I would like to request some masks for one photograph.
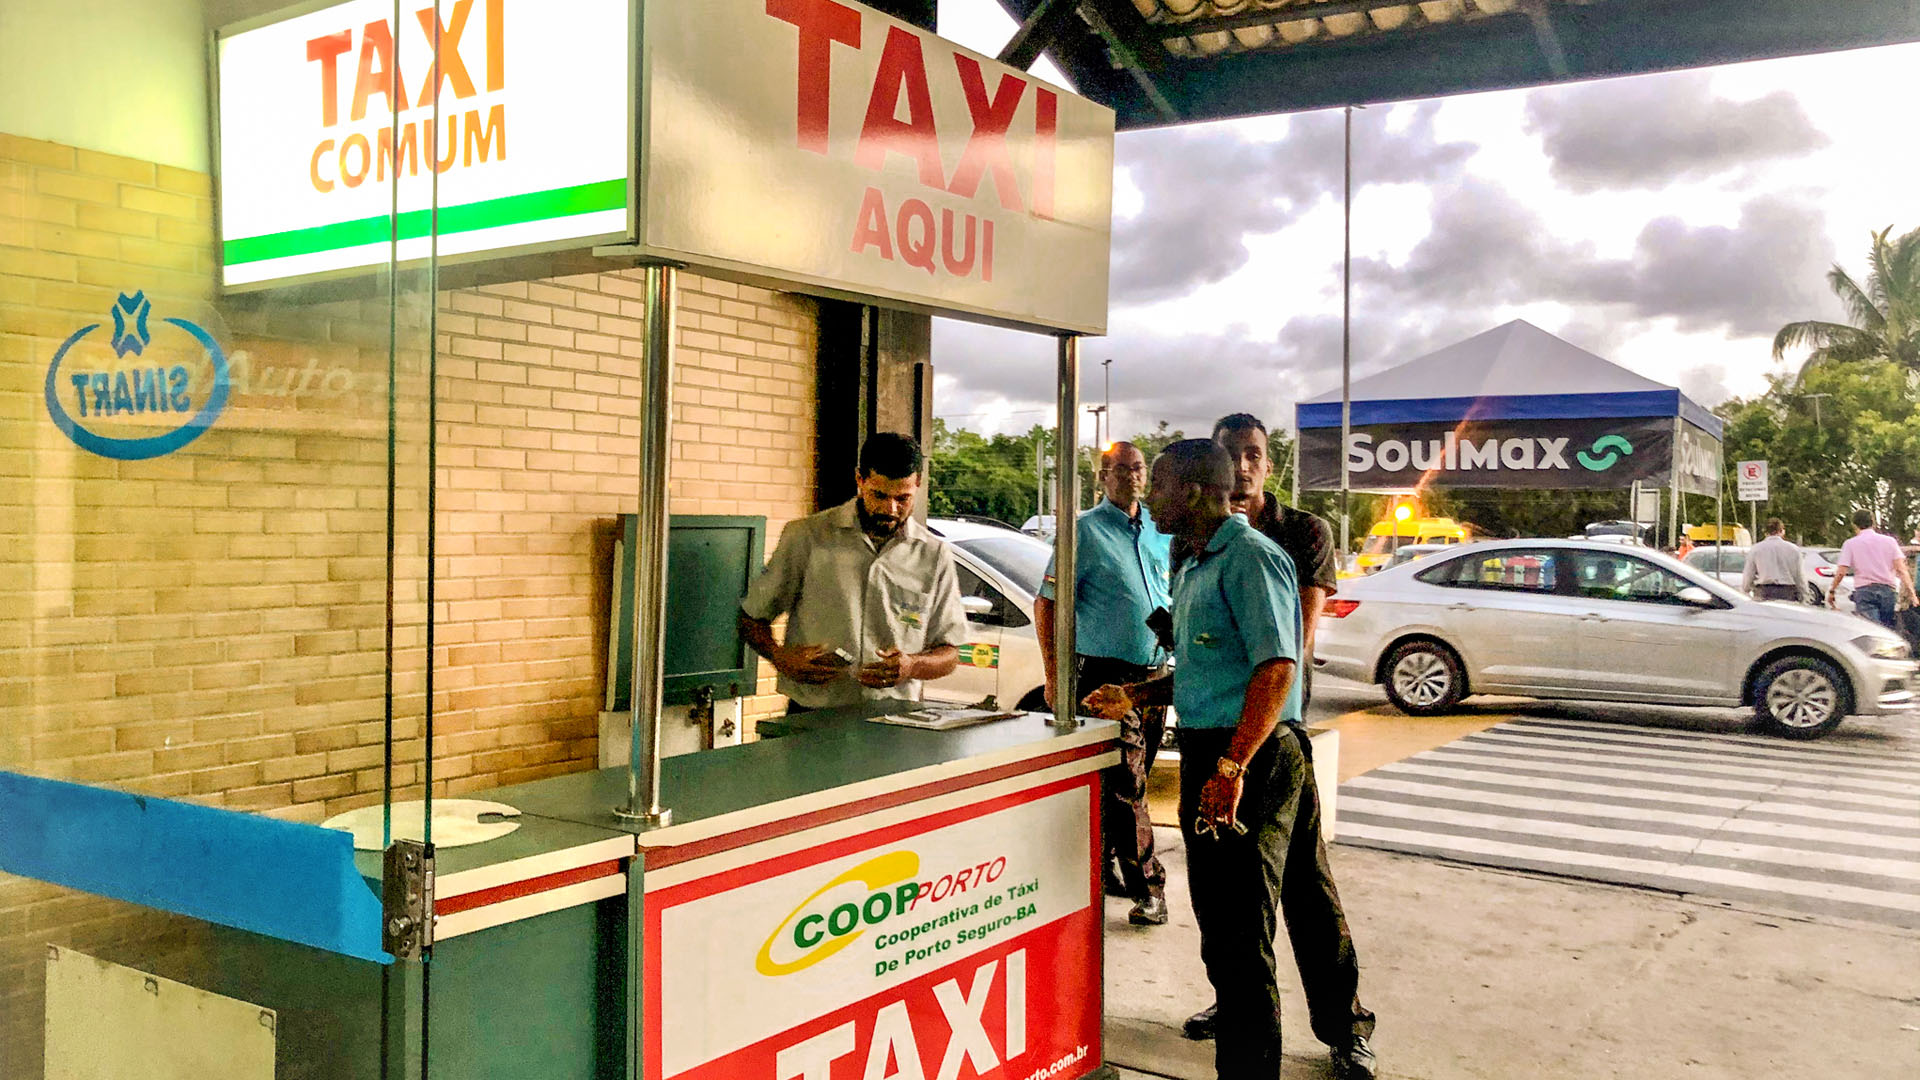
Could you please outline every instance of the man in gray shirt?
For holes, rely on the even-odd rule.
[[[791,700],[790,713],[890,698],[919,700],[922,682],[952,673],[967,632],[953,558],[945,543],[913,517],[922,459],[916,442],[903,434],[876,433],[862,445],[856,477],[858,494],[847,503],[789,523],[768,565],[741,602],[740,628],[745,641],[779,671],[778,689]],[[783,613],[789,615],[784,644],[776,640],[770,623]]]
[[[1800,548],[1785,539],[1783,522],[1777,518],[1769,518],[1766,527],[1766,537],[1748,551],[1742,579],[1742,591],[1759,600],[1783,600],[1797,602],[1803,598],[1804,583],[1803,556]]]

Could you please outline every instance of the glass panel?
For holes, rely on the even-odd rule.
[[[221,99],[208,75],[209,33],[283,6],[257,0],[124,2],[10,8],[0,53],[0,331],[0,774],[0,864],[18,873],[0,876],[0,1076],[39,1076],[88,1038],[138,1044],[144,1034],[107,1013],[88,1031],[46,1024],[49,972],[81,953],[156,976],[157,995],[205,989],[270,1010],[279,1077],[376,1077],[418,1068],[425,1003],[420,967],[379,963],[379,857],[310,827],[347,811],[372,810],[372,849],[400,830],[389,804],[431,792],[429,681],[433,489],[432,345],[437,299],[430,259],[396,270],[391,235],[366,247],[368,266],[336,279],[232,291],[220,279],[265,239],[215,230],[245,220],[214,182],[285,148],[237,138],[216,149],[208,111],[263,107],[256,89],[234,79]],[[356,36],[332,89],[343,102],[366,90],[366,110],[321,139],[319,114],[280,117],[280,128],[338,151],[329,165],[363,177],[324,181],[382,213],[434,205],[433,175],[340,156],[350,137],[375,147],[401,96],[382,91],[384,69],[426,70],[426,40],[400,33],[390,64],[358,11],[338,17]],[[285,204],[324,191],[302,152]],[[284,48],[284,70],[319,76],[304,48],[315,32]],[[373,19],[413,27],[415,13],[377,3]]]
[[[1518,549],[1464,556],[1421,573],[1418,579],[1434,584],[1458,587],[1551,593],[1555,590],[1556,568],[1565,551]]]

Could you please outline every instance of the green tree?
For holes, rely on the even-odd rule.
[[[1821,366],[1878,360],[1894,364],[1910,376],[1920,375],[1920,228],[1888,241],[1891,226],[1873,234],[1869,254],[1869,270],[1864,287],[1837,263],[1827,274],[1828,285],[1845,306],[1852,325],[1816,320],[1792,322],[1778,330],[1773,345],[1773,357],[1780,361],[1790,349],[1809,348],[1801,375]]]
[[[1728,401],[1715,410],[1726,422],[1724,441],[1728,491],[1732,490],[1732,469],[1739,460],[1762,459],[1769,461],[1770,502],[1760,509],[1762,516],[1779,516],[1788,527],[1788,534],[1810,543],[1836,544],[1854,531],[1847,519],[1856,508],[1870,509],[1888,527],[1904,538],[1920,523],[1920,407],[1908,392],[1910,370],[1883,358],[1853,363],[1810,365],[1797,378],[1774,376],[1766,393],[1751,399]]]

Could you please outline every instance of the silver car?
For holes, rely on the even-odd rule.
[[[1902,638],[1866,619],[1802,605],[1754,602],[1714,577],[1658,552],[1580,540],[1514,540],[1481,543],[1452,556],[1433,556],[1359,580],[1345,581],[1320,622],[1315,651],[1315,669],[1358,681],[1382,684],[1395,706],[1416,716],[1443,713],[1471,693],[1703,706],[1753,706],[1764,726],[1781,735],[1809,739],[1829,732],[1847,716],[1900,712],[1912,708],[1915,665]]]

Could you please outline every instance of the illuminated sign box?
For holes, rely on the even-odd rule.
[[[862,5],[828,0],[653,0],[642,11],[641,253],[858,298],[884,298],[909,306],[1031,327],[1102,333],[1106,324],[1115,117],[1104,107]]]
[[[835,0],[442,0],[437,9],[382,1],[355,0],[218,36],[221,283],[231,289],[370,270],[397,261],[601,247],[610,254],[683,263],[726,277],[1033,328],[1104,333],[1107,310],[1114,120],[1111,110],[867,7]]]
[[[442,258],[576,248],[631,236],[631,56],[634,12],[630,0],[446,0],[398,5],[384,0],[352,0],[259,25],[230,28],[217,35],[219,229],[223,286],[238,288],[342,274],[428,257],[435,243]]]

